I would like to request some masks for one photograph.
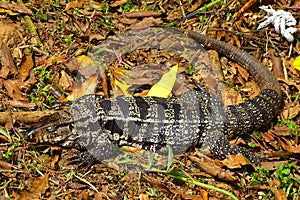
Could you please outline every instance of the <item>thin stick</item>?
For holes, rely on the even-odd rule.
[[[206,10],[211,8],[215,5],[222,2],[222,0],[216,0],[212,2],[207,4],[200,8],[186,15],[186,16],[179,19],[174,22],[174,24],[180,21],[182,21],[191,17],[198,14],[198,13],[206,11]]]

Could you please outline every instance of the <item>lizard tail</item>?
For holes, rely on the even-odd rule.
[[[197,42],[208,48],[213,49],[231,59],[239,63],[240,65],[244,66],[255,79],[260,86],[261,90],[268,89],[274,90],[278,94],[278,98],[281,99],[282,96],[279,84],[278,82],[271,72],[258,60],[254,57],[250,55],[246,52],[238,48],[231,45],[226,44],[226,43],[213,38],[208,37],[200,33],[188,30],[184,30],[175,28],[167,27],[163,27],[163,28],[183,33],[192,38]]]

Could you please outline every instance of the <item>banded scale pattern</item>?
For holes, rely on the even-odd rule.
[[[59,144],[65,147],[75,147],[79,149],[87,149],[94,158],[101,161],[119,154],[119,146],[134,146],[163,154],[167,153],[168,147],[172,147],[174,154],[186,152],[190,148],[196,146],[207,148],[217,157],[224,158],[229,154],[241,153],[255,164],[259,164],[259,159],[244,148],[237,146],[230,146],[226,138],[242,134],[246,134],[269,125],[271,121],[277,114],[281,106],[281,92],[277,81],[268,70],[258,60],[241,50],[227,44],[192,31],[179,30],[170,28],[161,28],[164,30],[184,33],[206,47],[214,49],[242,65],[253,75],[261,88],[261,93],[253,99],[237,105],[225,106],[218,97],[207,92],[200,88],[187,93],[178,98],[132,97],[121,97],[106,99],[96,95],[86,95],[73,102],[70,107],[55,114],[45,117],[40,120],[42,126],[31,131],[27,134],[28,138],[38,131],[45,132],[37,141]]]
[[[210,109],[207,105],[209,96],[200,91],[192,91],[184,94],[181,98],[174,98],[140,97],[121,97],[105,100],[100,96],[96,95],[87,95],[75,101],[68,109],[61,111],[61,115],[68,115],[73,116],[73,121],[72,125],[66,124],[53,125],[47,132],[47,138],[43,138],[41,142],[47,142],[61,145],[65,147],[71,147],[79,144],[79,148],[86,147],[93,156],[99,160],[103,160],[119,154],[119,147],[126,145],[157,152],[164,155],[168,153],[168,147],[171,147],[175,154],[179,154],[185,152],[190,148],[198,144],[200,136],[204,131],[211,120]],[[50,122],[52,116],[46,116],[42,121]],[[69,134],[70,138],[60,137],[61,134],[65,136],[67,131],[74,134]]]

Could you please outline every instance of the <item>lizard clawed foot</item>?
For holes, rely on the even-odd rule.
[[[69,161],[68,164],[69,165],[75,164],[79,166],[77,167],[80,168],[86,167],[88,169],[95,164],[99,162],[87,151],[80,151],[78,154],[78,155],[68,158]]]

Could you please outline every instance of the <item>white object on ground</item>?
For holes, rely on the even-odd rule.
[[[257,30],[261,29],[269,25],[269,24],[273,24],[274,27],[276,32],[281,34],[284,37],[290,42],[292,42],[294,39],[293,34],[298,31],[297,30],[294,26],[296,25],[296,20],[292,15],[291,13],[281,10],[276,11],[270,6],[261,6],[260,9],[262,9],[268,13],[269,14],[265,16],[266,20],[260,24],[257,28]]]

